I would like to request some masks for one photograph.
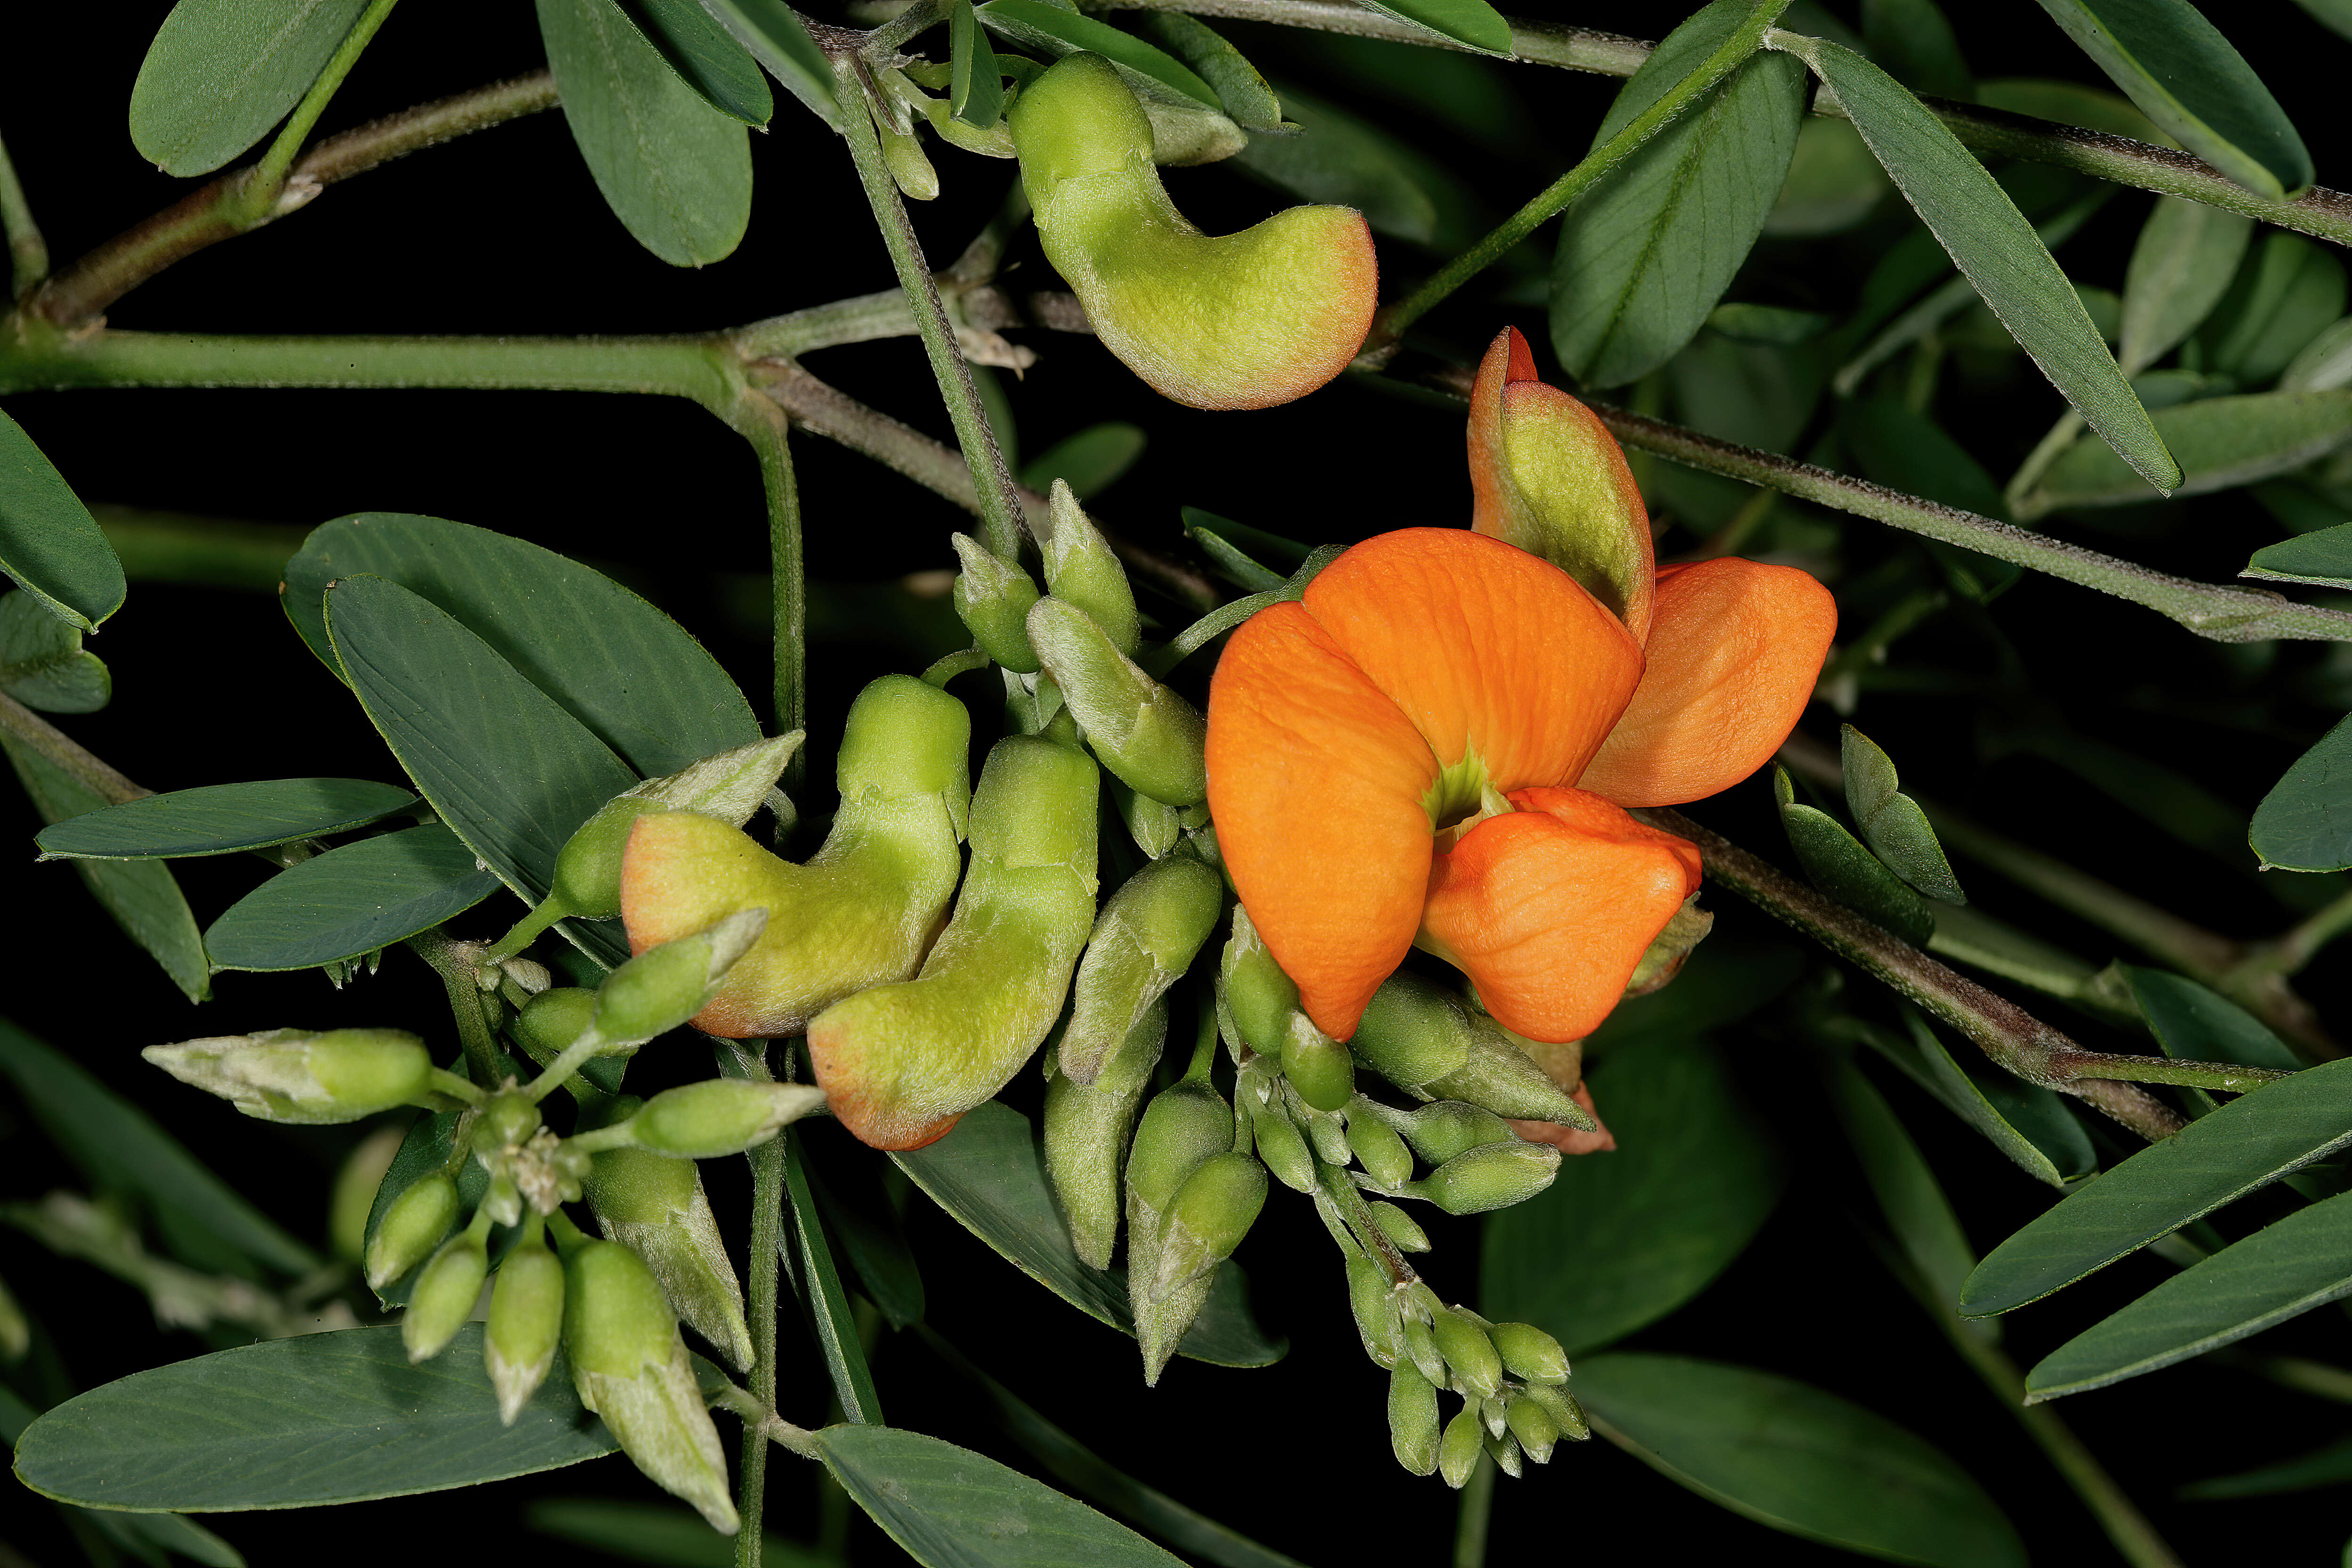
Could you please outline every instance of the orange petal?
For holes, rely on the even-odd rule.
[[[1422,797],[1438,774],[1438,763],[1406,718],[1297,604],[1284,603],[1262,611],[1234,634],[1213,681],[1207,734],[1208,795],[1223,858],[1244,903],[1275,957],[1300,988],[1303,1008],[1320,1029],[1339,1039],[1351,1036],[1370,995],[1411,948],[1428,874],[1433,833]]]
[[[1497,790],[1573,781],[1597,750],[1640,678],[1642,652],[1622,625],[1569,575],[1517,548],[1463,530],[1423,528],[1381,534],[1348,551],[1316,578],[1304,595],[1304,607],[1378,689],[1393,699],[1444,765],[1452,766],[1475,752]]]
[[[1475,531],[1524,548],[1568,572],[1621,618],[1638,644],[1646,639],[1652,616],[1654,548],[1645,506],[1618,444],[1586,405],[1536,378],[1532,357],[1517,329],[1507,329],[1489,348],[1473,388],[1469,439]]]
[[[1507,1027],[1539,1042],[1580,1039],[1596,1028],[1618,1002],[1643,952],[1700,882],[1700,860],[1695,845],[1635,822],[1620,808],[1581,790],[1553,788],[1518,791],[1510,797],[1521,809],[1483,820],[1432,866],[1420,942],[1466,972],[1488,1012]]]
[[[1810,698],[1836,628],[1837,608],[1829,592],[1805,572],[1728,557],[1660,570],[1646,672],[1627,710],[1577,785],[1625,805],[1670,805],[1697,800],[1730,786],[1760,767],[1787,738]]]

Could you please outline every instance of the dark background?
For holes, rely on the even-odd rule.
[[[357,510],[423,512],[501,530],[613,569],[703,637],[762,708],[769,677],[756,579],[767,563],[755,468],[740,439],[683,401],[563,394],[89,391],[11,395],[6,406],[87,500],[302,528]],[[888,286],[891,275],[841,151],[781,91],[774,129],[753,141],[760,184],[750,234],[734,257],[699,271],[671,269],[637,247],[605,211],[557,111],[372,171],[283,222],[189,259],[117,303],[112,325],[226,332],[629,332],[719,327]],[[1244,1251],[1261,1315],[1293,1344],[1279,1368],[1244,1373],[1179,1361],[1156,1392],[1140,1389],[1131,1343],[1030,1284],[919,1197],[908,1210],[938,1330],[1108,1461],[1309,1563],[1444,1562],[1455,1513],[1442,1487],[1394,1469],[1382,1415],[1386,1377],[1363,1360],[1307,1205],[1277,1195]],[[2039,1561],[2112,1562],[2112,1548],[1921,1316],[1854,1244],[1855,1197],[1805,1074],[1776,1071],[1771,1038],[1736,1039],[1745,1091],[1801,1160],[1779,1215],[1710,1292],[1633,1342],[1785,1371],[1872,1405],[1947,1448],[2007,1507]],[[1083,339],[1027,333],[1041,360],[1011,394],[1025,453],[1102,419],[1132,419],[1151,433],[1141,462],[1093,508],[1110,528],[1191,561],[1176,510],[1189,504],[1316,542],[1465,518],[1459,414],[1349,384],[1260,415],[1212,416],[1167,405]],[[405,954],[340,994],[317,978],[223,974],[200,1011],[125,944],[59,865],[12,871],[8,1013],[139,1100],[296,1233],[317,1239],[344,1131],[268,1128],[161,1079],[133,1058],[152,1041],[281,1026],[394,1023],[438,1034],[439,987]],[[141,583],[92,646],[116,674],[113,706],[63,727],[131,777],[156,790],[294,774],[398,775],[357,706],[299,644],[267,590]],[[2269,740],[2182,716],[2185,705],[2226,710],[2255,664],[2099,596],[2030,576],[1992,611],[2051,700],[2084,731],[2174,763],[2247,810],[2329,717],[2290,706]],[[2317,1446],[2348,1423],[2254,1380],[2195,1364],[2061,1407],[2189,1561],[2332,1562],[2348,1527],[2332,1493],[2253,1503],[2181,1504],[2178,1485]],[[161,4],[12,19],[0,126],[58,263],[184,193],[130,147],[121,111]],[[1980,756],[1966,700],[1877,700],[1867,717],[1911,781],[2221,931],[2257,936],[2288,918],[2252,877],[2198,862],[2054,769]],[[1793,1562],[1838,1556],[1714,1509],[1600,1442],[1498,1489],[1489,1560],[1642,1550]],[[530,1497],[658,1494],[614,1460],[463,1495],[210,1520],[256,1563],[562,1548],[518,1534]],[[875,584],[950,565],[956,509],[862,458],[805,435],[793,443],[817,583]],[[530,7],[411,1],[394,14],[328,113],[321,133],[539,64]],[[1497,150],[1393,111],[1497,216],[1573,161],[1618,86],[1610,79],[1498,67]],[[0,1229],[0,1271],[51,1331],[79,1387],[207,1348],[184,1333],[158,1338],[132,1292]],[[2221,22],[2299,120],[2326,182],[2344,180],[2335,99],[2293,91],[2306,60],[2346,44],[2284,5]],[[960,1383],[911,1338],[882,1331],[874,1360],[888,1417],[1024,1464]],[[1938,1110],[1890,1089],[1986,1248],[2043,1202]],[[2189,574],[2221,580],[2279,530],[2242,496],[2204,500],[2165,531],[2105,546]],[[1832,243],[1761,250],[1736,299],[1839,299],[1906,219],[1890,201],[1871,226]],[[812,649],[812,734],[823,738],[864,680],[927,657],[867,609],[849,609]],[[919,347],[908,338],[813,354],[812,372],[922,429],[947,434]],[[2012,5],[1996,26],[1959,26],[1979,75],[2096,76],[2037,11]],[[916,217],[935,262],[950,260],[1001,199],[1013,170],[931,144],[947,191]],[[2039,382],[1968,403],[1957,435],[1998,474],[2014,465],[2058,406]],[[2012,1326],[2011,1355],[2029,1363],[2158,1276],[2136,1262]],[[1212,231],[1249,223],[1281,201],[1228,169],[1172,172],[1177,203]],[[1468,360],[1505,318],[1546,349],[1539,309],[1498,310],[1475,292],[1432,318],[1423,348]],[[2074,276],[2116,288],[2147,197],[2126,192],[2064,257]],[[775,1458],[771,1528],[809,1541],[840,1513],[803,1463]],[[0,1197],[34,1197],[61,1178],[36,1128],[0,1127]],[[827,1397],[820,1360],[786,1310],[783,1414],[814,1423]],[[267,875],[257,860],[180,863],[200,923]],[[1739,841],[1784,859],[1759,780],[1699,813]],[[1986,906],[2105,961],[2114,944],[1980,876]],[[45,1563],[73,1553],[47,1509],[22,1493],[0,1503],[0,1532]],[[1475,1295],[1475,1223],[1436,1224],[1432,1278],[1449,1300]],[[1598,1],[1523,10],[1654,38],[1679,9]],[[810,1138],[821,1169],[845,1190],[879,1194],[878,1162],[825,1126]],[[1230,32],[1271,71],[1347,91],[1276,30]],[[2343,1325],[2332,1308],[2273,1335],[2277,1348],[2327,1358]],[[741,1166],[708,1167],[724,1230],[740,1234]],[[1397,298],[1430,258],[1383,241],[1384,298]],[[1718,893],[1719,935],[1768,937],[1763,920]],[[856,1563],[897,1560],[860,1515],[848,1538]],[[1984,657],[1961,633],[1922,634],[1958,663]],[[1851,531],[1856,569],[1901,542]],[[38,824],[16,796],[4,807],[20,843]],[[1029,244],[1013,283],[1051,284]],[[2341,1005],[2341,964],[2306,988]],[[2280,660],[2315,668],[2326,650],[2293,647]]]

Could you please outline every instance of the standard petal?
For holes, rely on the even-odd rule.
[[[1509,797],[1521,809],[1483,820],[1432,866],[1420,944],[1465,971],[1487,1011],[1507,1027],[1537,1041],[1580,1040],[1612,1010],[1644,952],[1699,883],[1701,863],[1695,845],[1635,822],[1612,803],[1580,790],[1555,788],[1517,791]]]
[[[1367,679],[1299,605],[1285,603],[1260,612],[1233,636],[1213,682],[1206,745],[1209,800],[1223,858],[1245,907],[1276,960],[1299,986],[1303,1008],[1322,1031],[1342,1040],[1353,1034],[1366,1003],[1411,947],[1430,867],[1433,833],[1422,799],[1439,772],[1436,760],[1402,712]]]
[[[1723,790],[1759,768],[1786,739],[1811,694],[1837,625],[1836,604],[1827,590],[1805,572],[1727,557],[1660,570],[1644,677],[1614,731],[1577,782],[1578,787],[1629,806],[1671,805],[1696,800]]]
[[[1376,688],[1394,700],[1442,763],[1451,768],[1474,752],[1486,766],[1486,781],[1500,790],[1569,783],[1585,767],[1628,700],[1643,668],[1641,650],[1618,620],[1568,574],[1514,546],[1462,530],[1419,528],[1383,534],[1349,550],[1316,578],[1305,593],[1304,608]]]

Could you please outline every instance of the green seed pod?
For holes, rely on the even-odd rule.
[[[1407,1184],[1406,1193],[1431,1202],[1448,1214],[1462,1215],[1508,1206],[1531,1197],[1550,1184],[1558,1170],[1561,1153],[1556,1148],[1513,1140],[1475,1147],[1444,1163],[1422,1180]]]
[[[1078,1256],[1092,1268],[1108,1268],[1115,1246],[1120,1216],[1120,1184],[1126,1148],[1152,1069],[1163,1047],[1167,1016],[1164,1000],[1149,1007],[1091,1086],[1077,1083],[1057,1067],[1047,1081],[1043,1123],[1043,1143],[1046,1165]]]
[[[1159,683],[1118,650],[1103,629],[1081,608],[1049,595],[1031,609],[1025,626],[1044,668],[1060,686],[1066,706],[1098,758],[1110,772],[1139,793],[1173,806],[1187,806],[1206,798],[1205,721],[1199,711],[1172,689]]]
[[[1346,1133],[1351,1150],[1369,1175],[1385,1190],[1394,1191],[1413,1176],[1413,1159],[1403,1140],[1370,1109],[1370,1102],[1361,1096],[1354,1096],[1349,1103]]]
[[[1438,1348],[1429,1323],[1414,1311],[1401,1312],[1402,1343],[1404,1356],[1432,1384],[1443,1387],[1452,1385],[1452,1373]]]
[[[1438,1469],[1448,1486],[1458,1490],[1468,1482],[1485,1442],[1485,1435],[1474,1408],[1465,1406],[1444,1427],[1440,1442],[1438,1457]]]
[[[1583,1441],[1591,1436],[1589,1424],[1577,1402],[1563,1388],[1549,1384],[1530,1384],[1519,1391],[1518,1401],[1534,1403],[1551,1419],[1562,1436],[1570,1440]]]
[[[548,896],[524,942],[558,918],[612,919],[620,915],[622,861],[630,831],[638,817],[655,811],[691,810],[740,827],[756,813],[804,738],[800,731],[702,759],[677,773],[642,783],[608,802],[569,839],[556,858]]]
[[[631,1054],[636,1046],[688,1022],[716,996],[730,967],[753,947],[768,922],[766,908],[736,910],[708,929],[649,948],[614,970],[598,988],[593,1026],[610,1045],[603,1054]]]
[[[1401,1252],[1423,1253],[1431,1251],[1432,1244],[1423,1228],[1403,1210],[1393,1204],[1376,1202],[1370,1205],[1370,1211],[1378,1227]]]
[[[404,1032],[380,1029],[346,1029],[318,1033],[298,1029],[282,1029],[239,1037],[210,1037],[144,1048],[142,1057],[183,1081],[229,1100],[245,1115],[297,1125],[349,1122],[425,1098],[433,1066],[421,1039]]]
[[[365,1265],[369,1286],[380,1292],[435,1253],[458,1215],[459,1196],[455,1180],[447,1173],[435,1173],[415,1182],[392,1199],[373,1237],[367,1243]]]
[[[1532,1325],[1516,1321],[1492,1324],[1487,1331],[1507,1373],[1525,1383],[1558,1385],[1567,1383],[1570,1363],[1562,1347],[1553,1336]]]
[[[609,1430],[647,1478],[697,1507],[713,1529],[730,1535],[739,1528],[722,1447],[659,1284],[633,1250],[614,1243],[589,1240],[573,1247],[564,1260],[563,1344],[582,1403],[603,1417]]]
[[[1424,1163],[1436,1166],[1480,1144],[1503,1142],[1514,1135],[1504,1119],[1486,1110],[1457,1100],[1437,1100],[1411,1111],[1391,1111],[1382,1118],[1400,1133]]]
[[[1283,1037],[1280,1059],[1285,1075],[1308,1106],[1326,1112],[1340,1111],[1354,1097],[1353,1064],[1347,1047],[1318,1029],[1303,1012],[1292,1014]]]
[[[1276,1104],[1250,1109],[1255,1150],[1272,1175],[1292,1189],[1303,1193],[1313,1193],[1317,1184],[1314,1158],[1302,1133]]]
[[[1488,1017],[1465,1012],[1471,1026],[1470,1049],[1463,1065],[1452,1072],[1414,1086],[1433,1100],[1456,1100],[1481,1106],[1507,1118],[1544,1121],[1592,1131],[1597,1125],[1586,1111]]]
[[[1127,574],[1113,551],[1079,504],[1066,480],[1055,479],[1049,496],[1050,532],[1041,545],[1048,590],[1053,596],[1083,611],[1100,629],[1118,654],[1131,658],[1140,647],[1140,621]]]
[[[812,1085],[718,1078],[656,1094],[627,1123],[638,1147],[677,1158],[703,1159],[740,1152],[771,1140],[787,1124],[824,1106],[824,1091]]]
[[[1384,981],[1369,1003],[1349,1047],[1357,1060],[1400,1087],[1412,1090],[1460,1069],[1468,1059],[1475,1036],[1469,1012],[1458,998],[1419,976],[1400,973]]]
[[[403,1341],[410,1362],[416,1364],[437,1354],[470,1316],[488,1271],[486,1246],[487,1225],[478,1223],[448,1241],[429,1260],[419,1276],[402,1321]]]
[[[1266,1170],[1254,1156],[1230,1152],[1214,1154],[1187,1179],[1167,1209],[1149,1295],[1159,1300],[1179,1286],[1206,1277],[1237,1247],[1262,1210],[1267,1189]]]
[[[1399,1464],[1412,1475],[1426,1476],[1436,1470],[1440,1446],[1440,1426],[1436,1389],[1409,1364],[1397,1364],[1391,1372],[1388,1405],[1388,1415],[1393,1451]]]
[[[973,802],[971,822],[971,863],[951,920],[913,981],[869,989],[837,1004],[811,1023],[807,1041],[816,1077],[842,1124],[870,1146],[895,1150],[917,1148],[944,1134],[962,1114],[1003,1087],[1046,1037],[1061,1011],[1075,964],[1094,922],[1099,773],[1087,757],[1035,737],[1008,736],[992,748]]]
[[[1492,1399],[1500,1393],[1503,1369],[1501,1360],[1484,1329],[1461,1312],[1442,1310],[1433,1315],[1430,1331],[1437,1351],[1451,1370],[1455,1382],[1468,1393],[1481,1399]]]
[[[952,587],[952,601],[957,614],[983,652],[999,666],[1020,674],[1034,674],[1041,668],[1025,630],[1025,616],[1041,596],[1034,581],[1019,565],[1000,559],[970,536],[960,533],[950,536],[962,568]]]
[[[1194,858],[1173,856],[1149,863],[1106,901],[1096,921],[1073,988],[1072,1016],[1063,1036],[1059,1055],[1061,1070],[1082,1084],[1095,1082],[1106,1057],[1125,1039],[1150,1006],[1189,967],[1220,912],[1223,890],[1218,876]]]
[[[1347,1280],[1350,1305],[1367,1356],[1383,1367],[1394,1368],[1406,1359],[1402,1318],[1385,1272],[1370,1258],[1350,1247],[1347,1254]]]
[[[1525,1397],[1514,1397],[1508,1403],[1505,1413],[1508,1429],[1530,1459],[1538,1464],[1547,1464],[1560,1436],[1559,1426],[1538,1402]]]
[[[741,1289],[693,1162],[622,1147],[596,1153],[582,1185],[607,1239],[625,1245],[648,1265],[676,1314],[738,1367],[749,1367],[753,1355]],[[616,1117],[629,1114],[638,1102],[625,1098],[611,1108]]]
[[[1108,784],[1114,807],[1138,847],[1147,857],[1156,859],[1170,853],[1182,838],[1182,826],[1177,809],[1131,789],[1115,777]]]
[[[535,1231],[506,1256],[493,1283],[485,1339],[485,1365],[497,1394],[502,1424],[511,1426],[527,1401],[545,1379],[562,1335],[564,1270]]]
[[[1499,1436],[1481,1430],[1480,1436],[1482,1446],[1504,1474],[1514,1479],[1522,1478],[1524,1468],[1517,1443],[1507,1432]]]
[[[545,1067],[578,1038],[593,1023],[596,1005],[596,991],[583,987],[555,987],[541,992],[524,1005],[509,1026],[508,1034],[535,1062]]]

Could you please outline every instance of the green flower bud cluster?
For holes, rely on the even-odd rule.
[[[1582,1439],[1591,1434],[1581,1411],[1566,1390],[1567,1363],[1555,1339],[1528,1324],[1490,1322],[1464,1308],[1443,1306],[1423,1284],[1391,1289],[1370,1260],[1351,1253],[1349,1271],[1351,1300],[1379,1295],[1373,1321],[1389,1338],[1377,1352],[1371,1331],[1366,1333],[1367,1350],[1391,1372],[1388,1414],[1393,1451],[1401,1466],[1417,1475],[1441,1474],[1451,1488],[1465,1485],[1483,1450],[1506,1474],[1518,1477],[1525,1458],[1546,1464],[1561,1437]],[[1441,1426],[1440,1393],[1458,1394],[1462,1407]]]

